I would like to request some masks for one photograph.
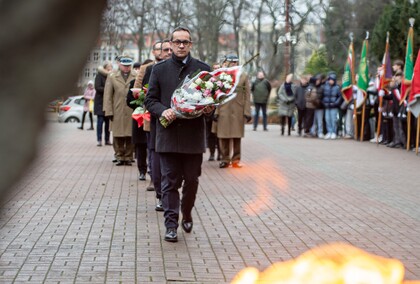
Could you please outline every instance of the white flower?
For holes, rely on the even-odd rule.
[[[200,85],[202,82],[201,78],[197,78],[195,81],[196,86],[197,85]]]
[[[224,82],[223,85],[225,89],[229,89],[233,87],[232,86],[230,83],[226,82]]]
[[[212,82],[208,81],[205,83],[205,88],[210,90],[213,89],[214,86]]]

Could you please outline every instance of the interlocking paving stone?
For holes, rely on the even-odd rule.
[[[228,283],[245,266],[254,266],[262,270],[274,262],[289,260],[318,245],[338,241],[347,242],[374,254],[400,259],[406,267],[406,279],[420,279],[420,177],[418,173],[420,158],[411,152],[347,140],[329,141],[296,137],[280,137],[278,125],[270,125],[269,132],[253,131],[247,125],[245,137],[242,141],[242,169],[219,169],[216,162],[208,162],[205,154],[196,205],[193,211],[194,229],[189,235],[178,229],[178,244],[168,243],[162,240],[165,231],[162,213],[154,210],[156,202],[154,193],[145,190],[150,178],[145,182],[138,180],[137,167],[117,167],[113,165],[113,147],[96,147],[94,132],[76,130],[76,125],[50,121],[40,139],[38,157],[1,204],[0,219],[0,283]]]

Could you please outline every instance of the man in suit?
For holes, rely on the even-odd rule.
[[[166,231],[164,240],[170,242],[177,242],[177,233],[180,205],[180,196],[178,190],[182,183],[182,192],[181,207],[182,217],[181,226],[186,233],[191,232],[193,225],[192,212],[198,188],[198,179],[201,174],[201,168],[205,146],[205,121],[203,116],[192,119],[177,119],[175,111],[171,107],[171,97],[174,91],[187,75],[191,75],[199,71],[210,71],[210,66],[192,57],[190,51],[192,46],[191,33],[187,28],[179,27],[172,32],[171,40],[172,56],[168,60],[162,61],[154,65],[149,82],[149,88],[145,103],[147,109],[156,117],[163,117],[172,123],[165,128],[160,123],[156,123],[156,140],[155,149],[159,154],[162,178],[161,187]]]
[[[155,211],[163,211],[162,199],[161,184],[161,173],[159,153],[155,151],[156,131],[156,124],[159,117],[151,115],[150,120],[150,128],[147,134],[147,145],[149,153],[151,168],[150,166],[150,171],[153,183],[152,184],[152,188],[155,192],[157,200]],[[159,44],[160,52],[158,56],[155,56],[156,62],[159,62],[171,58],[172,52],[170,45],[170,40],[166,39]],[[151,72],[155,63],[154,63],[146,67],[142,83],[143,87],[149,83]]]

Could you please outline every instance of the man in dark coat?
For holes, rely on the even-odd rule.
[[[110,141],[109,118],[105,116],[105,112],[103,110],[103,101],[104,91],[106,80],[108,75],[112,70],[112,64],[106,61],[103,65],[98,67],[98,73],[95,78],[95,84],[94,84],[96,92],[94,100],[94,114],[97,115],[97,146],[102,146],[102,141],[103,125],[105,125],[104,131],[105,137],[105,145],[111,145]]]
[[[157,202],[155,209],[157,211],[163,211],[161,187],[161,173],[159,153],[155,152],[156,130],[156,124],[158,120],[155,116],[151,115],[150,120],[150,128],[148,133],[146,133],[147,139],[147,148],[148,146],[150,165],[151,163],[150,171],[153,183],[153,187],[152,187],[156,194]],[[163,40],[160,45],[160,51],[159,55],[155,57],[157,63],[158,62],[171,58],[172,52],[169,40]],[[143,87],[148,85],[153,67],[155,63],[150,65],[145,69],[145,73],[142,82]]]
[[[263,118],[263,127],[264,131],[268,131],[267,124],[267,105],[269,98],[271,90],[271,85],[269,81],[265,79],[265,75],[263,71],[259,71],[257,74],[257,77],[251,87],[251,90],[253,98],[253,102],[255,107],[255,111],[253,125],[253,130],[256,131],[258,125],[259,117],[259,112],[261,108]]]
[[[187,75],[191,75],[199,71],[210,71],[210,66],[194,58],[190,54],[192,44],[190,30],[179,26],[172,33],[171,39],[172,55],[170,59],[157,63],[153,68],[149,83],[149,88],[145,103],[147,109],[156,117],[163,117],[172,123],[165,128],[158,122],[156,126],[156,141],[155,150],[159,153],[162,178],[161,189],[166,231],[164,241],[177,242],[177,231],[179,215],[180,199],[178,188],[182,185],[182,199],[181,204],[182,220],[181,225],[184,231],[188,233],[192,230],[193,222],[191,213],[195,200],[198,187],[198,179],[201,174],[201,168],[205,146],[205,121],[203,116],[193,119],[177,119],[175,111],[171,107],[171,97],[174,91]]]

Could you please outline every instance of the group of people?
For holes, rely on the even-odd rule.
[[[305,137],[316,137],[325,139],[352,138],[384,144],[391,148],[407,148],[407,135],[411,136],[409,148],[414,148],[415,139],[416,121],[415,116],[411,117],[410,133],[408,132],[407,121],[408,111],[406,97],[404,101],[401,92],[402,75],[404,64],[402,60],[395,60],[392,65],[393,77],[387,85],[380,87],[380,78],[383,71],[379,67],[377,75],[371,78],[364,102],[355,104],[357,100],[361,100],[360,91],[356,85],[352,87],[353,97],[346,101],[343,97],[341,88],[337,82],[337,76],[334,72],[330,72],[326,75],[318,74],[314,76],[302,75],[298,84],[293,83],[293,74],[287,75],[285,81],[278,90],[276,98],[281,129],[281,135],[285,135],[285,127],[287,123],[287,135],[291,135],[291,129],[297,124],[297,135]]]
[[[131,166],[135,156],[139,173],[139,180],[146,180],[146,174],[150,174],[150,183],[146,190],[155,192],[157,200],[155,210],[164,212],[166,230],[164,239],[169,242],[176,242],[179,219],[182,229],[187,233],[191,232],[193,225],[192,211],[196,197],[203,158],[206,148],[210,149],[210,161],[218,159],[220,168],[230,167],[241,168],[241,139],[244,135],[244,123],[251,121],[250,94],[250,86],[247,74],[243,72],[236,87],[236,95],[234,99],[218,107],[207,106],[202,116],[191,119],[178,119],[176,113],[171,107],[171,96],[188,75],[190,77],[200,71],[211,71],[211,66],[191,56],[190,50],[193,44],[190,31],[184,27],[178,27],[172,33],[170,39],[154,42],[152,49],[153,60],[147,60],[140,64],[134,63],[130,56],[122,55],[117,57],[118,70],[112,70],[112,64],[108,62],[99,67],[94,86],[95,96],[86,96],[86,101],[94,99],[94,114],[98,116],[97,125],[97,145],[102,146],[102,133],[106,145],[113,145],[115,166]],[[150,121],[146,120],[140,127],[132,117],[133,110],[136,106],[131,103],[135,100],[132,88],[147,88],[144,106],[150,114]],[[236,66],[240,63],[237,55],[227,55],[220,64],[213,64],[213,69]],[[163,117],[172,123],[165,128],[158,120]],[[178,189],[182,188],[181,198]],[[86,90],[92,90],[90,84]],[[112,144],[109,138],[112,132]],[[217,148],[217,157],[214,155]]]
[[[233,54],[225,56],[221,63],[216,63],[211,66],[191,56],[190,50],[193,44],[190,31],[183,27],[178,27],[172,33],[170,39],[155,42],[152,49],[154,59],[134,64],[131,58],[124,55],[117,57],[118,70],[112,72],[112,65],[108,61],[99,67],[94,86],[94,114],[98,116],[97,127],[97,145],[101,147],[103,128],[105,145],[110,145],[110,127],[112,132],[116,166],[131,165],[135,154],[140,180],[146,180],[146,174],[150,174],[150,183],[146,190],[155,192],[157,200],[155,210],[164,212],[166,230],[164,240],[170,242],[177,242],[177,231],[181,217],[181,227],[187,233],[191,233],[193,226],[192,211],[196,198],[203,159],[207,146],[210,151],[209,161],[219,160],[219,168],[241,168],[241,140],[244,136],[246,123],[251,122],[251,92],[255,110],[253,121],[253,130],[257,131],[261,109],[263,130],[267,132],[267,108],[272,87],[262,71],[258,72],[255,81],[251,84],[247,74],[242,72],[235,91],[236,95],[234,99],[217,107],[207,106],[204,111],[204,115],[190,119],[179,119],[176,112],[171,107],[171,96],[188,75],[190,77],[200,71],[207,71],[239,65],[239,57]],[[325,76],[321,74],[314,76],[301,76],[299,85],[294,83],[292,74],[287,75],[285,81],[278,90],[276,98],[281,128],[281,135],[291,135],[294,114],[297,109],[297,131],[299,136],[329,139],[336,139],[338,135],[352,138],[354,134],[353,117],[359,111],[353,112],[353,101],[344,101],[334,72],[330,72]],[[388,104],[396,106],[395,99],[400,74],[396,71],[390,92],[373,89],[369,90],[369,98],[366,104],[373,105],[381,95],[386,103],[382,108],[383,116],[382,140],[403,146],[403,140],[399,136],[401,125],[396,126],[396,117],[401,117],[395,112],[391,118],[385,114]],[[132,117],[133,110],[136,106],[132,104],[135,99],[131,88],[147,88],[147,94],[144,101],[144,106],[150,114],[150,121],[146,120],[140,127]],[[87,99],[92,99],[92,83],[85,91]],[[161,117],[172,123],[165,127],[159,122]],[[357,96],[357,88],[354,88],[354,100]],[[179,188],[183,189],[180,197]]]

